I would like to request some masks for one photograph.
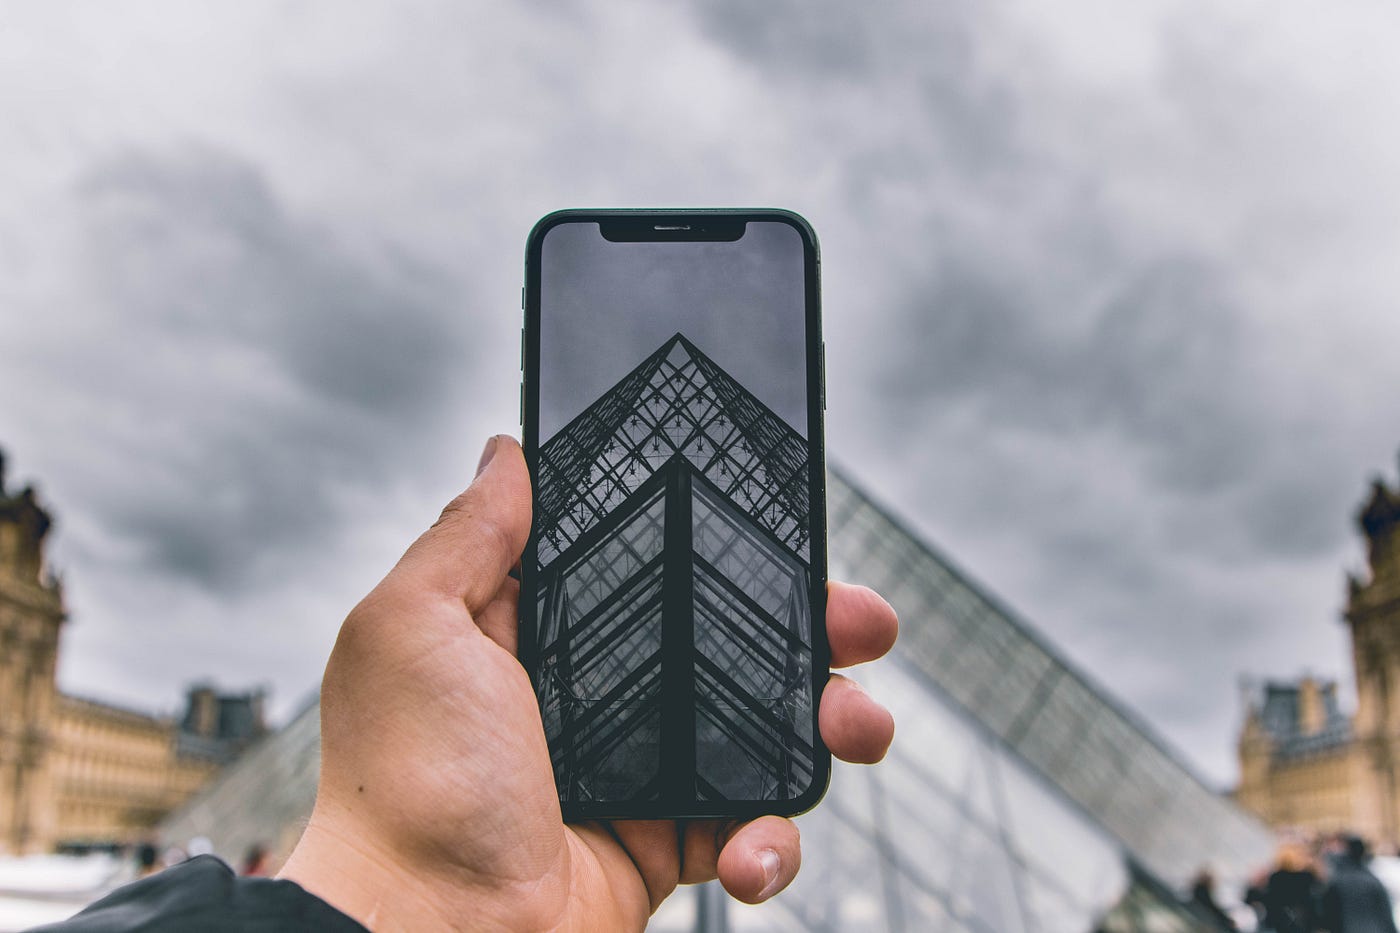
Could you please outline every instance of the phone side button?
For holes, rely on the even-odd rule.
[[[520,395],[519,418],[519,424],[523,427],[524,388],[523,381],[520,386]]]
[[[525,331],[522,325],[521,332],[520,355],[520,369],[522,373],[525,359]]]
[[[826,348],[824,340],[821,345],[821,367],[820,371],[821,385],[821,402],[823,411],[827,410],[826,368]]]

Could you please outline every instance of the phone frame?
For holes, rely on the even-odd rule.
[[[598,223],[605,239],[629,241],[671,241],[738,240],[748,222],[779,222],[796,229],[803,244],[808,463],[811,636],[813,769],[812,784],[797,798],[766,801],[703,801],[681,813],[665,801],[560,801],[565,821],[597,819],[746,819],[769,814],[793,816],[811,809],[822,799],[830,782],[831,756],[819,734],[820,701],[830,675],[830,654],[825,624],[828,575],[825,448],[825,367],[821,320],[819,241],[811,226],[796,212],[773,208],[696,209],[569,209],[552,212],[539,220],[529,233],[526,246],[523,306],[521,420],[523,446],[532,481],[539,475],[539,392],[542,249],[547,232],[567,223]],[[519,658],[535,684],[537,526],[533,523],[521,566]]]

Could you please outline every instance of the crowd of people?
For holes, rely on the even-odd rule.
[[[1252,879],[1244,893],[1243,902],[1254,911],[1260,933],[1398,933],[1389,891],[1370,868],[1370,854],[1363,839],[1345,834],[1334,834],[1309,841],[1290,839],[1280,845],[1275,862]],[[1217,900],[1214,877],[1204,869],[1194,881],[1190,899],[1199,914],[1213,921],[1218,929],[1230,933],[1242,929]]]
[[[153,841],[146,840],[136,844],[129,849],[136,862],[137,877],[143,878],[201,855],[214,853],[213,843],[205,836],[196,836],[190,840],[187,846],[171,845],[161,852]],[[237,868],[239,875],[254,877],[270,875],[272,866],[270,854],[265,846],[255,843],[248,848]]]

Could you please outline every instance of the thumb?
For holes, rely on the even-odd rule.
[[[438,520],[410,547],[392,573],[397,585],[463,600],[471,613],[479,613],[500,588],[508,572],[520,558],[528,537],[532,514],[532,499],[529,475],[520,445],[506,434],[489,438],[473,483],[445,507]]]

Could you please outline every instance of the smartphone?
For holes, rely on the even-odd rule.
[[[522,564],[520,655],[537,694],[565,819],[745,818],[763,814],[793,815],[816,805],[828,783],[831,759],[817,731],[817,707],[830,670],[825,621],[827,570],[823,425],[824,385],[817,236],[794,212],[756,210],[567,210],[545,216],[527,237],[522,346],[522,438],[534,485],[534,523]]]

